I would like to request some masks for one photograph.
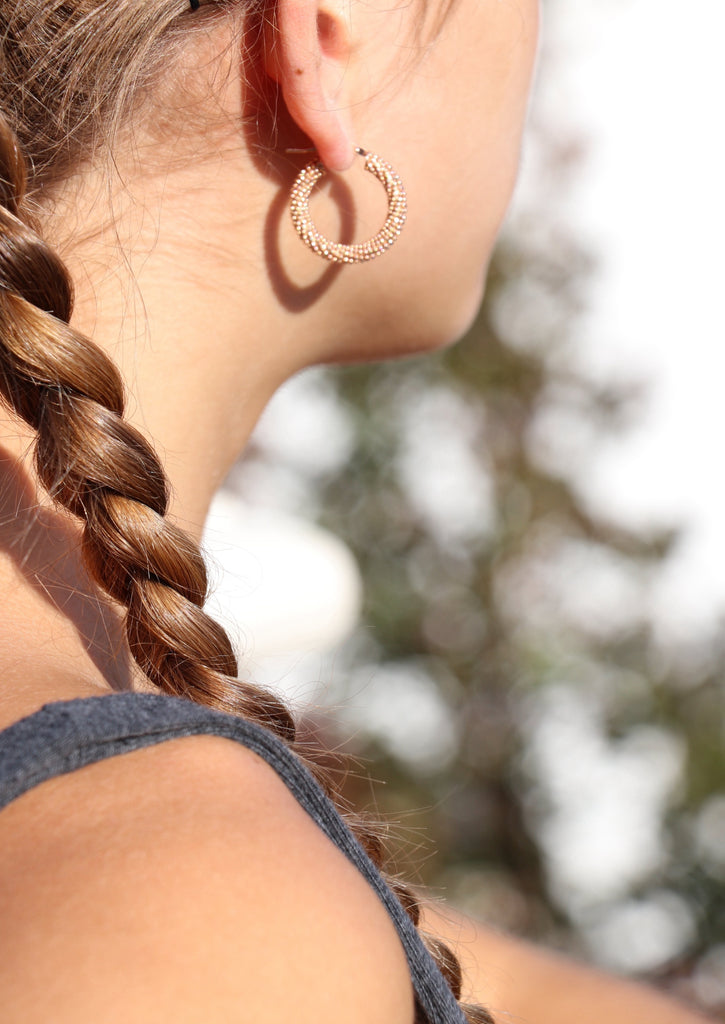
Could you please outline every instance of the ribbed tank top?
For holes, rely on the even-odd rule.
[[[186,699],[163,695],[122,693],[51,703],[0,732],[0,810],[16,798],[46,780],[112,757],[184,736],[213,735],[236,741],[265,759],[306,812],[363,875],[385,905],[403,945],[417,999],[430,1024],[466,1024],[464,1015],[403,907],[308,770],[277,736],[256,724],[194,704]]]

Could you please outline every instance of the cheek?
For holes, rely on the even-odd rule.
[[[454,343],[465,333],[475,317],[482,298],[485,270],[480,260],[476,260],[473,274],[456,258],[453,262],[440,259],[441,247],[433,250],[435,257],[417,252],[415,260],[409,259],[401,240],[395,248],[372,263],[344,269],[340,282],[334,352],[327,351],[324,357],[342,361],[401,356],[433,351]],[[350,310],[356,311],[351,319]]]
[[[401,172],[409,194],[408,221],[399,240],[388,252],[369,263],[343,269],[335,287],[337,306],[334,361],[344,361],[397,356],[436,350],[456,342],[469,328],[480,306],[488,263],[514,176],[499,174],[490,182],[485,201],[477,199],[481,187],[464,180],[435,182],[410,174],[407,181]]]
[[[376,319],[374,331],[380,342],[404,351],[434,348],[455,341],[469,325],[481,299],[486,268],[515,183],[537,37],[538,5],[534,0],[458,0],[438,40],[404,76],[394,96],[380,96],[361,126],[366,138],[374,139],[377,150],[397,167],[406,187],[409,202],[408,223],[395,248],[368,269],[385,316],[376,318],[372,308],[367,315]]]
[[[375,345],[378,353],[391,355],[433,350],[457,341],[471,325],[482,299],[487,268],[515,181],[518,164],[518,137],[509,147],[497,146],[496,158],[485,164],[475,160],[457,169],[428,151],[419,160],[400,159],[400,173],[408,193],[408,219],[402,234],[391,250],[370,264],[344,271],[348,287],[352,285],[354,309],[361,310],[367,346]]]
[[[499,149],[489,165],[475,159],[457,168],[435,160],[433,169],[424,167],[410,177],[410,210],[411,228],[406,238],[401,240],[399,256],[405,259],[408,265],[407,286],[422,313],[436,305],[442,318],[445,313],[451,320],[451,329],[465,328],[481,299],[485,273],[514,186],[519,154],[505,154]],[[456,339],[444,337],[442,343]]]

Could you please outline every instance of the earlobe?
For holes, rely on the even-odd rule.
[[[311,139],[323,164],[330,170],[341,171],[350,167],[354,157],[352,133],[344,91],[345,66],[351,49],[347,27],[341,14],[322,0],[277,0],[275,14],[266,56],[267,73],[279,83],[289,112],[301,130]]]

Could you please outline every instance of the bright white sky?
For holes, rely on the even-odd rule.
[[[569,204],[573,228],[593,247],[602,265],[583,333],[586,361],[599,369],[651,378],[651,390],[637,430],[603,452],[587,484],[596,501],[633,522],[685,521],[691,531],[673,563],[663,600],[665,619],[691,629],[725,603],[725,485],[722,449],[725,436],[725,286],[725,141],[723,137],[725,4],[716,0],[549,0],[547,31],[556,49],[562,79],[555,90],[564,121],[589,137],[589,156]]]

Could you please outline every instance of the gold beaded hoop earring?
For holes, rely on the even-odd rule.
[[[325,167],[318,161],[308,164],[298,175],[291,190],[290,209],[293,224],[302,241],[319,256],[336,263],[359,263],[368,261],[386,252],[395,242],[401,233],[407,214],[407,198],[401,179],[389,164],[376,155],[357,147],[355,153],[365,158],[365,170],[374,175],[383,185],[388,197],[388,214],[383,228],[372,238],[362,243],[346,244],[331,241],[319,232],[312,220],[309,208],[309,200],[315,184],[325,173]]]

